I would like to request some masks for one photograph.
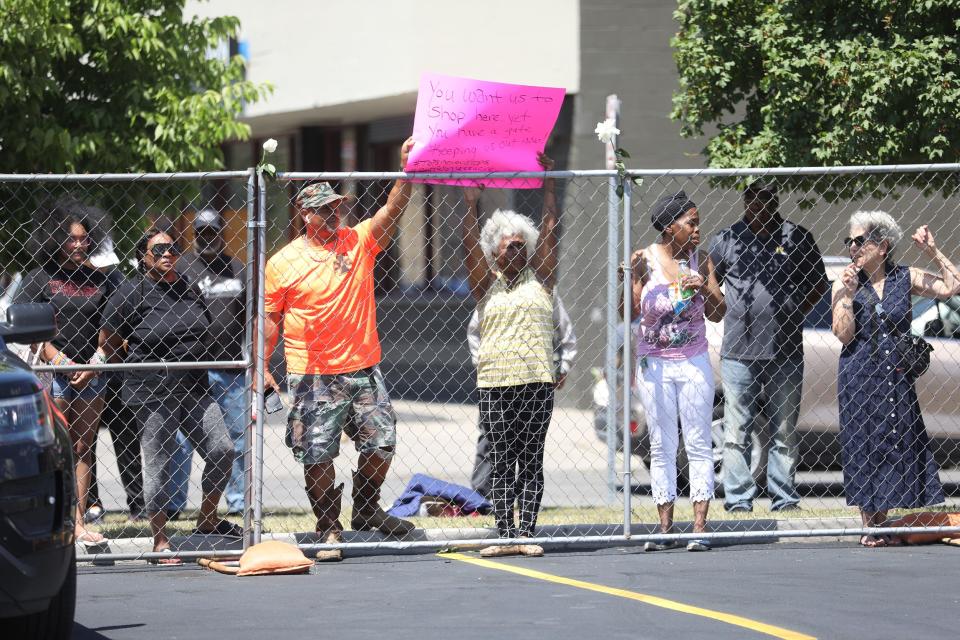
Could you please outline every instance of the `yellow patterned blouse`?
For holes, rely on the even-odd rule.
[[[540,283],[532,269],[527,268],[520,276],[517,283],[511,288],[502,275],[498,274],[480,305],[480,342],[477,367],[479,388],[487,388],[528,384],[541,382],[554,383],[553,350],[553,299],[551,293]]]

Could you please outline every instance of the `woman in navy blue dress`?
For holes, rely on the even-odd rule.
[[[859,507],[864,527],[883,526],[889,509],[922,507],[945,501],[912,379],[897,368],[895,333],[910,334],[912,295],[944,300],[960,292],[960,273],[937,247],[927,226],[919,227],[912,238],[916,246],[939,267],[940,275],[896,264],[892,256],[902,233],[894,219],[883,211],[858,211],[850,219],[850,236],[845,241],[852,261],[833,287],[833,332],[843,344],[839,363],[838,392],[844,486],[847,504]],[[894,537],[863,535],[860,544],[873,547],[894,544]]]

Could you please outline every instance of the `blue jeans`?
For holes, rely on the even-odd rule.
[[[723,358],[721,362],[721,374],[724,393],[724,435],[723,472],[726,509],[738,507],[751,509],[757,490],[750,468],[751,435],[756,427],[759,411],[758,398],[763,394],[767,396],[766,411],[772,433],[767,464],[767,490],[772,499],[771,508],[777,510],[797,504],[800,499],[794,483],[798,454],[796,427],[800,405],[803,376],[803,358],[762,361],[745,361]]]
[[[228,512],[243,512],[245,503],[244,498],[244,475],[245,433],[250,414],[246,409],[245,384],[245,373],[241,370],[212,370],[207,373],[210,386],[210,393],[220,406],[228,432],[234,444],[235,455],[231,475],[224,493]]]
[[[75,399],[92,400],[102,395],[106,384],[106,376],[101,374],[91,379],[83,389],[79,390],[70,385],[71,375],[55,374],[53,377],[50,393],[53,398],[71,401]]]
[[[244,470],[245,430],[247,423],[247,414],[245,410],[245,372],[230,370],[212,370],[207,373],[211,396],[220,407],[227,430],[234,444],[235,455],[230,477],[224,492],[227,509],[231,512],[242,512],[244,508]],[[177,432],[177,449],[171,460],[170,485],[168,489],[171,510],[183,510],[186,505],[193,449],[183,433]]]

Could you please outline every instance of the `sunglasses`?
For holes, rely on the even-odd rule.
[[[843,243],[848,249],[853,247],[855,245],[859,247],[863,247],[867,242],[873,242],[875,241],[866,234],[862,234],[854,237],[848,237],[844,238]]]
[[[178,245],[171,243],[155,243],[150,249],[150,253],[156,258],[161,258],[168,252],[175,257],[180,255],[180,249]]]

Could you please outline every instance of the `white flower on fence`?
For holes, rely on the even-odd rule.
[[[261,174],[270,177],[276,177],[276,168],[274,164],[265,162],[267,154],[271,154],[276,151],[278,144],[277,139],[269,138],[262,144],[263,151],[260,163],[258,165]]]
[[[616,192],[619,198],[623,199],[624,191],[624,181],[626,178],[626,169],[623,160],[630,157],[629,153],[623,148],[616,146],[616,136],[620,135],[620,130],[616,126],[616,122],[614,118],[609,118],[597,124],[595,131],[600,141],[605,144],[613,144],[616,158],[615,167],[617,170],[617,181]],[[642,180],[638,178],[633,178],[633,183],[638,185],[642,184]]]
[[[605,144],[613,142],[616,136],[620,134],[620,130],[616,126],[615,119],[609,118],[601,122],[598,123],[595,129],[595,133],[597,134],[600,141]]]

